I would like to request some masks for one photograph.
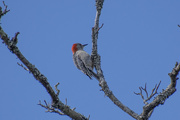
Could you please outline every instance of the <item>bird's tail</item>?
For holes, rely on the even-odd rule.
[[[99,79],[99,77],[95,72],[94,74],[93,70],[89,69],[90,74],[91,76],[87,75],[91,80],[93,75],[93,77],[96,77],[94,78]]]

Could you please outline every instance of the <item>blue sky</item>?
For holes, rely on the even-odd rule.
[[[132,120],[134,119],[114,105],[100,90],[97,80],[91,80],[76,68],[73,63],[71,48],[72,44],[78,42],[84,44],[90,44],[84,49],[91,54],[91,29],[94,24],[95,12],[95,0],[88,1],[82,0],[31,0],[27,1],[23,0],[6,0],[5,2],[11,11],[1,19],[1,24],[5,32],[12,38],[16,32],[20,31],[18,46],[21,51],[29,61],[37,67],[48,79],[49,83],[53,86],[58,82],[60,82],[59,88],[61,92],[59,96],[60,100],[64,102],[67,97],[68,106],[76,107],[76,111],[81,113],[86,116],[90,115],[90,120]],[[115,0],[105,1],[100,20],[100,24],[105,23],[99,34],[98,45],[98,51],[101,56],[102,68],[107,82],[110,88],[120,101],[139,114],[142,112],[143,102],[140,96],[136,96],[133,92],[139,92],[138,87],[147,83],[148,92],[161,80],[159,91],[166,88],[170,82],[168,74],[174,66],[176,61],[180,62],[180,28],[176,26],[180,23],[180,1],[176,0],[170,1],[158,0]],[[45,100],[51,104],[51,99],[40,83],[34,79],[32,75],[16,64],[21,63],[16,56],[9,52],[4,44],[0,44],[0,72],[1,84],[0,91],[1,99],[0,120],[45,120],[56,119],[71,120],[66,116],[62,116],[52,113],[46,113],[44,108],[37,105],[39,101]],[[164,105],[161,105],[156,108],[150,120],[161,120],[180,119],[179,109],[180,105],[180,95],[179,91],[180,87],[178,80],[176,93],[167,100]],[[0,4],[2,7],[2,1]]]

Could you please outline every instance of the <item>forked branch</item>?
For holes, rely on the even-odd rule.
[[[73,119],[78,120],[89,120],[85,116],[77,112],[73,109],[70,109],[70,107],[61,102],[59,98],[58,97],[59,93],[58,91],[56,95],[55,91],[52,88],[47,79],[37,68],[26,59],[17,46],[18,40],[17,35],[18,37],[19,32],[18,31],[12,39],[11,40],[8,36],[4,31],[0,25],[0,37],[7,46],[8,49],[19,58],[19,59],[26,67],[22,66],[24,65],[19,64],[20,66],[29,71],[33,75],[35,79],[41,83],[45,88],[49,94],[52,99],[52,103],[53,104],[49,105],[45,102],[46,105],[42,105],[40,102],[39,105],[40,105],[48,110],[48,112],[55,112],[59,114],[63,114],[68,116]],[[3,12],[1,6],[0,8],[0,20],[2,16],[6,14],[9,10],[7,10],[7,7],[4,3],[5,7],[5,9]]]
[[[169,75],[171,78],[171,83],[168,87],[168,88],[155,98],[152,102],[148,104],[147,101],[151,99],[156,93],[157,95],[157,91],[161,82],[157,85],[155,87],[152,91],[150,96],[148,96],[148,93],[145,84],[145,88],[141,87],[138,89],[140,89],[140,93],[136,93],[139,94],[143,99],[145,104],[147,104],[143,107],[143,111],[141,115],[139,115],[123,104],[115,97],[113,93],[109,88],[107,83],[105,80],[102,69],[101,68],[101,58],[97,51],[97,44],[99,28],[99,18],[101,14],[101,8],[102,10],[104,0],[96,0],[96,13],[95,22],[94,26],[92,30],[92,51],[91,55],[93,62],[94,65],[98,75],[99,79],[96,79],[99,81],[99,85],[102,89],[103,92],[104,90],[105,95],[109,97],[113,103],[134,118],[138,120],[147,120],[151,115],[155,107],[159,105],[159,104],[163,104],[166,99],[175,92],[176,81],[177,79],[176,77],[179,72],[179,68],[180,64],[176,64],[176,66],[173,70]],[[146,100],[142,94],[142,90],[145,91],[147,99]]]
[[[150,96],[148,96],[148,94],[146,84],[145,85],[144,89],[143,87],[139,87],[140,92],[138,93],[133,92],[137,95],[140,95],[143,100],[144,104],[148,105],[146,104],[148,104],[147,100],[148,101],[154,96],[159,93],[157,91],[161,83],[161,80],[158,85],[156,84],[154,88],[153,88]],[[146,94],[146,100],[142,92],[143,90]]]
[[[153,109],[159,105],[165,104],[164,103],[167,99],[169,97],[176,91],[176,87],[177,81],[179,78],[176,76],[179,74],[180,70],[180,63],[176,62],[175,66],[172,71],[172,72],[168,74],[170,76],[171,80],[171,81],[168,87],[164,90],[156,97],[155,98],[152,102],[148,104],[143,107],[143,111],[141,115],[140,116],[141,119],[138,120],[146,120],[148,119],[150,115],[149,115],[153,110]]]
[[[136,113],[132,110],[126,106],[121,103],[115,96],[111,90],[110,90],[108,85],[106,81],[105,80],[102,69],[101,68],[101,58],[99,54],[98,55],[97,47],[97,43],[99,31],[102,27],[103,25],[103,23],[101,27],[99,27],[99,20],[101,13],[102,8],[103,6],[104,0],[96,0],[96,14],[94,27],[92,29],[92,42],[93,46],[91,56],[99,79],[97,79],[99,82],[99,86],[100,86],[102,91],[104,92],[106,96],[108,96],[113,103],[127,113],[131,116],[136,119],[138,119],[138,117],[139,117],[137,113]]]
[[[7,9],[8,6],[6,5],[4,1],[3,0],[3,4],[5,8],[2,12],[2,7],[0,5],[0,20],[2,16],[3,16],[11,10]]]
[[[45,105],[41,104],[41,101],[39,101],[38,105],[39,105],[44,108],[48,110],[45,112],[58,113],[60,115],[66,115],[60,111],[52,106],[51,104],[46,104],[48,103],[44,100]]]
[[[93,45],[91,57],[92,57],[93,63],[97,72],[99,84],[106,96],[108,96],[111,101],[117,106],[134,118],[138,120],[147,120],[151,115],[155,107],[161,104],[164,104],[165,100],[170,96],[176,91],[177,77],[178,74],[180,70],[180,64],[178,63],[177,62],[171,73],[169,73],[170,79],[171,77],[171,82],[167,88],[154,99],[151,103],[147,103],[147,101],[151,99],[153,96],[157,94],[157,91],[161,82],[157,85],[155,87],[152,91],[150,96],[148,96],[148,93],[145,84],[145,88],[139,86],[140,92],[135,94],[141,95],[146,105],[143,108],[143,112],[139,115],[123,104],[115,97],[113,93],[109,88],[107,83],[105,80],[102,69],[101,68],[101,58],[97,51],[97,47],[98,33],[101,28],[102,28],[103,24],[100,28],[99,25],[99,20],[104,1],[105,0],[96,0],[96,13],[95,22],[94,26],[92,30],[92,43]],[[58,84],[55,86],[57,93],[57,95],[50,85],[46,77],[31,63],[26,59],[17,46],[18,40],[17,35],[18,37],[19,32],[18,31],[12,39],[11,40],[8,36],[3,30],[1,26],[0,27],[0,37],[7,46],[8,49],[19,58],[19,59],[26,67],[20,64],[23,68],[27,68],[34,77],[37,80],[43,85],[49,94],[52,99],[52,104],[47,104],[46,100],[44,106],[40,101],[39,105],[47,109],[47,112],[52,112],[57,113],[61,115],[66,115],[73,119],[78,120],[89,120],[89,116],[88,118],[79,113],[75,111],[75,108],[71,109],[67,104],[67,98],[65,104],[61,102],[58,96],[60,92],[57,88]],[[2,7],[0,7],[0,18],[8,12],[7,5],[3,2],[5,8],[2,12]],[[146,100],[142,93],[143,90],[146,94]]]

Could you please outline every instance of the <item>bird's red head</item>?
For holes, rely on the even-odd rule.
[[[74,45],[73,43],[72,49],[71,47],[73,54],[78,50],[83,50],[83,48],[87,45],[89,44],[85,44],[83,45],[79,43],[75,43]]]
[[[71,49],[73,53],[74,54],[78,49],[77,48],[77,44],[76,43],[74,44],[73,45]]]

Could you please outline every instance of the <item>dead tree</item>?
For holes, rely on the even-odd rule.
[[[93,46],[91,55],[98,77],[97,79],[101,88],[101,89],[110,100],[118,107],[122,110],[127,113],[132,117],[137,120],[148,120],[152,114],[154,109],[158,106],[164,104],[165,100],[169,97],[175,92],[176,92],[176,86],[178,78],[177,76],[180,70],[180,63],[176,63],[174,68],[173,69],[169,74],[171,81],[170,83],[165,90],[164,90],[159,94],[158,95],[157,91],[161,82],[153,88],[151,93],[149,97],[146,87],[146,83],[144,89],[143,87],[139,87],[140,92],[135,94],[141,96],[145,105],[144,104],[143,110],[141,114],[138,114],[131,109],[129,108],[125,105],[119,100],[118,99],[109,88],[109,87],[105,79],[103,72],[101,68],[101,56],[98,54],[97,47],[98,34],[100,30],[103,26],[103,23],[100,27],[99,22],[99,20],[103,6],[104,0],[96,0],[96,10],[95,23],[93,28],[92,29],[92,44]],[[17,64],[19,65],[32,74],[36,80],[40,82],[45,88],[52,99],[52,104],[47,104],[46,100],[44,105],[40,102],[39,101],[39,105],[47,109],[47,112],[52,112],[57,113],[60,115],[66,115],[73,119],[78,120],[88,120],[89,118],[75,111],[75,108],[69,108],[71,107],[67,105],[67,99],[65,104],[60,100],[58,96],[60,91],[57,87],[59,83],[55,85],[55,87],[56,91],[54,91],[47,79],[32,63],[28,61],[24,55],[22,54],[17,45],[19,32],[15,33],[15,36],[11,39],[6,32],[5,33],[3,29],[0,25],[0,37],[9,50],[18,57],[18,59],[24,64]],[[0,9],[0,19],[6,14],[10,11],[7,7],[3,1],[4,6],[4,10],[1,6]],[[148,103],[148,101],[153,97],[155,96],[154,100],[152,102]],[[144,97],[143,92],[143,90],[146,94],[146,98]]]

